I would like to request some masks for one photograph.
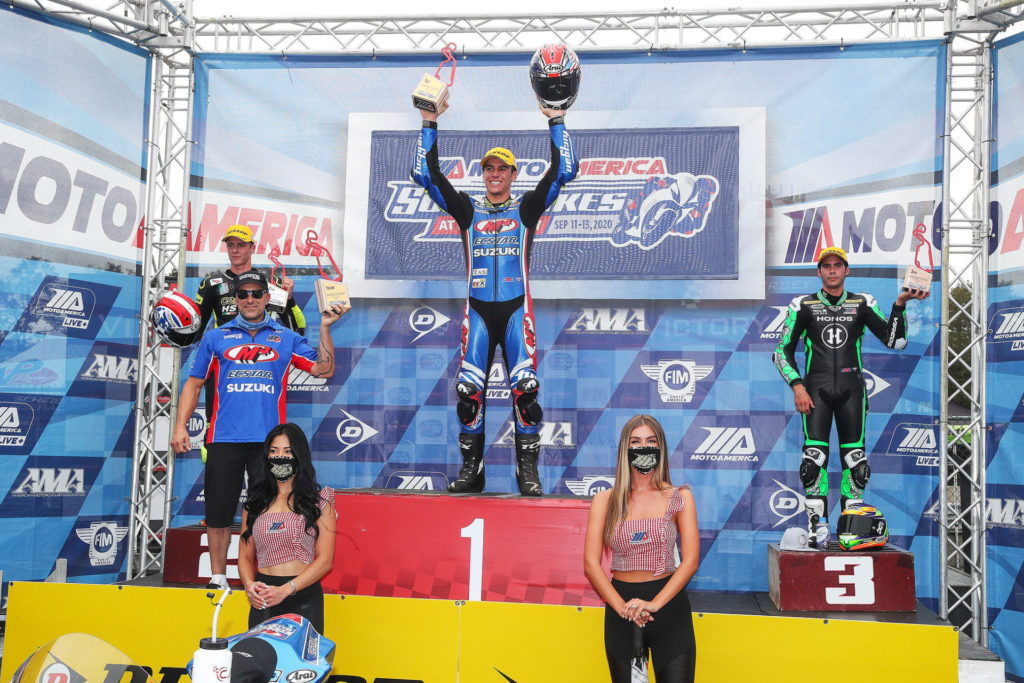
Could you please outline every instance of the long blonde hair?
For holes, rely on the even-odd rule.
[[[626,518],[630,488],[630,468],[628,460],[629,439],[634,429],[643,425],[650,427],[655,434],[660,452],[660,456],[653,475],[652,486],[660,490],[672,487],[668,461],[669,455],[664,430],[658,421],[650,415],[640,414],[629,419],[623,427],[618,446],[615,482],[611,491],[604,527],[603,539],[605,547],[610,546],[616,527]]]

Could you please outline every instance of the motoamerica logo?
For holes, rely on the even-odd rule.
[[[51,282],[45,285],[35,300],[32,309],[33,314],[61,317],[63,326],[81,329],[87,328],[95,305],[95,294],[87,288]]]
[[[394,471],[388,478],[385,484],[385,488],[402,490],[441,491],[446,490],[448,485],[448,478],[443,472],[437,472]]]
[[[994,330],[991,337],[992,343],[1010,343],[1012,351],[1024,350],[1024,308],[1016,307],[1014,308],[997,310],[993,316],[993,324]]]
[[[572,423],[568,421],[545,421],[541,423],[539,432],[540,438],[540,446],[547,448],[557,448],[562,449],[575,448]],[[513,421],[507,421],[502,432],[494,442],[494,446],[509,447],[514,447],[514,440],[515,430]]]
[[[646,376],[657,383],[657,390],[662,401],[670,403],[688,403],[693,400],[696,389],[696,383],[710,375],[714,369],[714,365],[705,365],[689,359],[667,359],[659,361],[656,365],[640,365],[641,369]]]
[[[691,461],[725,461],[758,462],[753,434],[750,427],[700,427],[708,434],[691,456]]]
[[[324,392],[329,391],[328,382],[327,378],[316,377],[307,372],[300,369],[296,366],[292,365],[289,369],[288,378],[288,391],[307,392]]]
[[[31,406],[25,403],[5,403],[0,403],[0,446],[23,446],[25,442],[33,421],[34,412]]]
[[[691,238],[705,228],[721,185],[714,176],[692,174],[680,169],[671,171],[665,157],[654,156],[592,158],[581,160],[579,173],[573,183],[563,189],[537,225],[537,239],[579,242],[604,241],[619,247],[634,244],[645,250],[653,248],[668,238]],[[387,182],[390,193],[383,212],[388,222],[411,223],[421,227],[412,238],[417,241],[459,241],[460,232],[453,219],[438,208],[424,191],[410,180],[404,178]],[[460,157],[440,158],[441,170],[457,190],[481,195],[485,192],[479,163]],[[513,186],[513,192],[531,190],[547,169],[547,159],[520,159],[518,176]],[[508,228],[489,224],[489,232]]]
[[[840,246],[850,253],[878,251],[895,252],[904,248],[912,233],[914,226],[931,219],[936,204],[933,200],[909,202],[905,204],[887,204],[880,207],[869,206],[861,209],[859,215],[856,209],[845,209],[834,206],[819,206],[786,213],[791,222],[791,233],[785,256],[785,264],[815,263],[818,255],[823,248]],[[830,209],[832,215],[842,214],[842,224],[834,226],[830,217]]]
[[[645,334],[649,332],[646,319],[646,311],[642,308],[584,308],[579,311],[566,328],[567,333],[612,333]]]

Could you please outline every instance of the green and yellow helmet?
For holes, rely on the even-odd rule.
[[[860,550],[876,547],[883,547],[886,543],[889,535],[887,523],[884,516],[878,509],[873,506],[861,502],[850,503],[840,516],[837,526],[838,541],[842,549],[849,551]]]

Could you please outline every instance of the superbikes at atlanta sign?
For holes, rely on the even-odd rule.
[[[530,274],[533,279],[736,279],[738,270],[739,170],[739,128],[732,126],[711,127],[604,130],[570,130],[581,167],[575,180],[566,185],[538,224],[530,258]],[[365,265],[367,279],[407,278],[464,280],[466,276],[463,248],[458,227],[409,177],[419,131],[375,130],[370,139],[370,178],[366,219]],[[510,148],[517,156],[519,173],[513,188],[513,197],[533,189],[548,168],[551,142],[547,131],[449,131],[441,129],[438,146],[442,171],[456,189],[472,195],[484,195],[479,156],[496,143]]]

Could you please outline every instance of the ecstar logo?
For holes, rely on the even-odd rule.
[[[137,358],[108,354],[94,353],[91,364],[79,375],[83,379],[97,380],[109,382],[128,384],[135,384],[138,365]]]
[[[341,455],[356,446],[377,434],[378,431],[366,423],[360,420],[343,409],[339,409],[344,417],[338,424],[336,428],[336,435],[337,439],[344,447],[337,455]]]
[[[436,310],[428,306],[422,306],[410,312],[409,321],[409,327],[418,335],[409,342],[415,342],[427,334],[441,327],[451,320],[450,318]]]
[[[0,446],[23,446],[33,422],[34,412],[30,404],[17,402],[0,402]]]
[[[640,365],[641,369],[647,377],[657,382],[657,390],[662,401],[669,403],[690,403],[694,397],[696,389],[696,383],[710,375],[715,366],[699,364],[695,360],[685,359],[669,359],[659,361],[657,365]]]
[[[566,328],[566,332],[577,333],[620,333],[645,334],[649,332],[646,320],[646,311],[642,308],[616,308],[604,307],[602,308],[585,308],[580,310]]]
[[[251,364],[263,362],[272,362],[278,360],[279,356],[277,351],[273,347],[257,344],[243,344],[227,349],[224,353],[224,357],[230,360],[238,363]]]
[[[89,546],[89,555],[90,565],[94,567],[109,566],[114,564],[117,554],[117,544],[124,538],[128,531],[128,527],[122,527],[111,521],[92,522],[87,529],[75,529],[75,535]]]
[[[85,472],[84,468],[54,468],[28,467],[24,476],[11,492],[15,496],[65,496],[82,495],[86,494]]]
[[[575,495],[580,496],[592,496],[602,491],[611,489],[614,485],[614,476],[610,475],[585,475],[582,480],[565,480],[566,487]]]

